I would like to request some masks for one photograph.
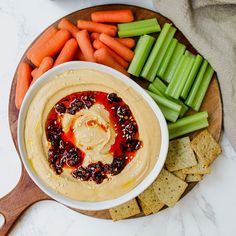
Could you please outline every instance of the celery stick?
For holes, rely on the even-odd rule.
[[[152,92],[157,94],[160,95],[160,93],[164,96],[170,100],[179,104],[180,106],[181,104],[181,110],[179,116],[180,117],[181,117],[185,114],[188,109],[188,107],[179,99],[177,100],[173,98],[166,95],[165,92],[167,88],[167,87],[158,77],[153,81],[154,82],[149,85],[148,90],[152,91]]]
[[[167,87],[157,76],[156,78],[152,83],[156,88],[164,94],[165,94],[165,92],[167,88]]]
[[[149,78],[152,82],[155,78],[157,73],[158,68],[159,68],[165,54],[169,45],[170,44],[173,37],[176,31],[176,28],[172,27],[171,27],[168,32],[164,41],[158,53],[152,68],[148,75]]]
[[[118,28],[119,32],[121,30],[127,30],[138,29],[151,26],[154,25],[159,25],[159,24],[156,18],[152,18],[150,19],[134,21],[129,23],[122,23],[118,24]]]
[[[136,21],[128,23],[124,23],[118,24],[118,36],[121,38],[125,37],[129,37],[138,36],[151,33],[158,32],[161,30],[160,26],[156,18],[152,18],[154,19],[150,19],[144,20]]]
[[[166,82],[170,82],[175,71],[181,59],[186,48],[186,46],[180,43],[178,43],[175,49],[172,57],[166,69],[162,79],[166,81]]]
[[[157,103],[175,111],[179,113],[181,109],[181,106],[175,102],[168,100],[166,97],[158,95],[154,93],[147,90],[146,90],[148,93]]]
[[[163,43],[164,42],[170,28],[171,28],[171,24],[166,23],[161,31],[161,32],[150,54],[141,73],[141,76],[146,79],[150,81],[152,81],[153,80],[149,79],[149,73],[155,65],[155,61],[158,53],[160,50]],[[154,78],[153,79],[154,81]]]
[[[201,55],[200,57],[199,53],[195,58],[193,66],[190,72],[186,82],[182,91],[181,96],[184,99],[186,99],[193,83],[199,69],[203,59]]]
[[[190,57],[194,57],[194,56],[191,52],[190,53],[187,49],[184,54],[185,55],[186,55]]]
[[[170,83],[166,91],[166,94],[176,99],[177,99],[180,97],[182,90],[190,72],[194,62],[194,58],[187,55],[184,55],[183,63],[180,66],[180,67],[173,76],[173,78]]]
[[[169,134],[169,138],[172,139],[180,136],[197,130],[203,128],[207,127],[209,125],[207,120],[208,114],[205,110],[204,112],[200,112],[195,114],[184,117],[178,120],[174,123],[169,123],[168,126]]]
[[[198,111],[199,110],[205,95],[209,86],[211,80],[214,73],[214,71],[213,69],[209,64],[204,75],[204,77],[200,86],[198,90],[198,92],[195,98],[193,107],[192,108],[196,111]]]
[[[208,65],[208,61],[206,60],[204,60],[201,66],[196,78],[192,87],[190,91],[186,101],[185,102],[188,106],[192,107],[194,105],[194,101],[196,97],[199,87],[202,81],[206,70]]]
[[[176,122],[177,118],[178,120],[179,114],[179,113],[168,108],[165,108],[167,107],[161,105],[157,103],[164,116],[166,120],[173,122]]]
[[[154,42],[155,40],[155,38],[151,36],[147,35],[145,35],[140,37],[140,43],[137,43],[140,45],[136,46],[139,48],[136,50],[135,51],[135,55],[128,69],[128,72],[133,75],[137,77],[139,76],[147,58]]]
[[[176,38],[172,39],[170,44],[169,45],[167,50],[161,63],[159,69],[158,67],[157,75],[162,78],[163,78],[164,73],[168,65],[168,64],[170,61],[176,47],[178,42]]]
[[[154,85],[152,82],[148,87],[148,90],[156,94],[157,95],[164,97],[165,97],[164,93],[163,93],[159,90],[160,89],[155,86]]]

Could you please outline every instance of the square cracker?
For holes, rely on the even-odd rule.
[[[203,163],[206,165],[210,165],[217,157],[221,152],[221,148],[219,144],[217,143],[213,137],[206,128],[205,130],[198,134],[191,142],[191,146],[196,154],[197,154],[197,158],[199,162]]]
[[[177,171],[173,171],[172,174],[173,174],[179,178],[183,180],[185,180],[185,179],[187,175],[188,174],[183,173],[183,170],[179,170]]]
[[[175,171],[186,168],[191,167],[197,165],[197,161],[194,154],[193,150],[192,150],[189,137],[185,137],[183,138],[182,138],[171,141],[170,142],[167,158],[165,163],[166,167],[170,172]]]
[[[160,201],[155,192],[152,185],[150,185],[145,191],[141,193],[138,197],[142,202],[144,202],[147,207],[154,213],[158,212],[161,208],[163,208],[165,204]]]
[[[146,216],[151,214],[152,212],[150,208],[140,199],[138,198],[139,205],[140,205],[143,212]]]
[[[110,214],[113,221],[115,221],[123,219],[139,214],[141,212],[137,202],[136,199],[133,199],[121,205],[111,209],[109,209]]]
[[[197,165],[189,168],[184,169],[181,171],[185,174],[209,174],[210,172],[210,167],[207,167],[209,166],[199,162]]]
[[[188,174],[186,178],[186,182],[198,182],[202,180],[203,175],[199,174]]]
[[[161,201],[167,205],[167,206],[172,207],[177,203],[181,196],[184,192],[188,185],[188,184],[174,175],[168,171],[164,169],[163,168],[157,179],[154,181],[153,186],[155,192],[160,200]]]

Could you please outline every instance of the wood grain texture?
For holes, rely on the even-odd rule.
[[[29,177],[23,166],[22,169],[22,175],[19,182],[13,191],[0,200],[0,211],[6,216],[6,223],[0,231],[0,235],[5,235],[10,228],[21,213],[32,204],[35,202],[46,199],[50,199],[47,195],[40,190]],[[222,103],[219,85],[218,83],[216,74],[215,73],[213,79],[210,85],[203,103],[201,110],[207,110],[209,114],[209,130],[215,138],[217,140],[219,140],[222,128]],[[171,23],[171,21],[159,14],[153,11],[139,7],[117,4],[112,5],[106,5],[91,7],[72,13],[65,17],[75,23],[79,19],[89,20],[92,12],[99,10],[124,9],[128,7],[132,9],[136,19],[143,19],[156,17],[162,27],[166,22]],[[18,111],[15,106],[14,99],[15,101],[16,74],[13,79],[9,101],[9,123],[12,136],[15,146],[18,152],[17,135],[17,127]],[[73,209],[79,212],[86,215],[98,218],[106,219],[110,219],[109,211],[82,211],[77,209]],[[188,50],[195,54],[198,53],[197,52],[190,43],[178,29],[175,36],[180,42],[186,45]],[[133,78],[138,84],[145,88],[148,86],[148,82],[139,78]],[[185,195],[197,184],[195,183],[190,183],[184,194]],[[27,50],[20,61],[28,60],[25,57]],[[198,133],[196,132],[190,135],[192,137]],[[60,19],[52,25],[55,25],[55,27]]]

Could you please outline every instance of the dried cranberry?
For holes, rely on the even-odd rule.
[[[66,112],[66,108],[64,104],[56,104],[55,109],[57,113],[61,114]]]
[[[128,142],[127,143],[127,147],[128,151],[132,151],[130,152],[134,151],[137,151],[141,146],[141,141],[136,139],[133,139]]]
[[[96,101],[95,98],[91,97],[93,96],[87,95],[89,96],[82,96],[81,99],[85,105],[87,107],[85,108],[90,108],[94,103]]]
[[[128,106],[126,105],[121,105],[123,106],[119,106],[117,109],[117,115],[122,118],[125,117],[127,117],[128,119],[128,117],[131,113],[131,112]]]
[[[124,133],[126,139],[129,140],[132,138],[134,138],[136,133],[138,130],[137,125],[131,122],[132,123],[127,124],[123,129],[123,133]]]
[[[106,176],[101,173],[102,172],[98,172],[94,174],[96,175],[93,176],[93,182],[94,180],[97,184],[101,184],[106,177]]]
[[[116,175],[118,174],[124,169],[126,160],[125,159],[124,157],[115,157],[113,160],[113,161],[111,165],[111,173],[112,175]]]
[[[82,101],[78,99],[73,99],[75,100],[71,103],[71,107],[74,108],[72,109],[78,111],[82,109],[83,107],[84,109],[84,105]]]
[[[116,95],[118,94],[112,93],[111,93],[107,95],[108,102],[111,104],[114,102],[120,102],[123,100],[121,98]]]
[[[71,107],[67,109],[66,112],[72,115],[75,115],[76,111],[76,109],[72,107],[71,109]]]

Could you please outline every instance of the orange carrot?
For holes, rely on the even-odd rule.
[[[129,75],[127,71],[116,61],[108,51],[106,48],[101,48],[97,50],[96,50],[94,54],[94,56],[97,62],[108,66],[113,68],[128,76]]]
[[[106,48],[108,51],[119,64],[126,69],[127,69],[129,65],[130,64],[126,61],[112,50],[98,39],[94,40],[93,44],[94,48],[98,49],[102,48]]]
[[[30,59],[32,54],[36,51],[35,50],[37,51],[37,49],[46,43],[58,30],[53,26],[52,26],[48,28],[36,41],[27,52],[26,56],[27,56],[28,59]]]
[[[76,40],[77,39],[71,38],[73,39],[68,40],[60,53],[57,58],[54,64],[54,66],[56,66],[65,62],[72,61],[74,58],[76,52],[78,48],[78,44]]]
[[[75,54],[75,59],[81,61],[86,61],[84,56],[82,52],[80,52],[82,51],[78,49]]]
[[[72,22],[65,18],[64,18],[59,22],[58,27],[59,29],[63,29],[69,31],[74,38],[76,37],[76,35],[79,31],[78,27],[72,23]]]
[[[31,76],[34,78],[38,69],[37,66],[33,71],[32,69]]]
[[[117,41],[121,43],[125,46],[129,48],[133,48],[135,45],[135,40],[132,38],[115,38]]]
[[[91,41],[93,41],[99,38],[100,34],[95,32],[94,32],[90,35]]]
[[[37,72],[34,77],[31,83],[32,84],[42,75],[47,71],[53,67],[53,59],[50,57],[45,57],[42,61],[39,67],[38,68]]]
[[[56,34],[51,37],[48,41],[43,44],[45,45],[43,45],[38,48],[34,50],[34,54],[33,52],[31,58],[32,63],[36,66],[39,66],[43,59],[44,58],[48,56],[51,57],[53,57],[59,53],[65,44],[69,39],[71,35],[70,34],[67,30],[59,30]]]
[[[90,32],[105,33],[111,36],[115,36],[117,31],[117,27],[113,25],[108,25],[99,23],[91,22],[93,21],[78,20],[77,23],[78,28],[80,29],[84,29]]]
[[[118,23],[125,22],[130,22],[134,20],[134,17],[132,11],[129,9],[126,9],[122,10],[115,10],[101,11],[93,12],[91,15],[91,17],[92,21],[97,22],[114,22]]]
[[[32,69],[30,65],[26,63],[21,63],[18,68],[17,73],[17,81],[15,95],[15,105],[17,109],[20,109],[23,99],[30,85],[32,79],[31,75]]]
[[[106,22],[108,23],[113,22],[120,23],[125,22],[129,22],[134,20],[134,16],[132,11],[129,9],[123,9],[125,10],[120,10],[102,11],[97,11],[92,13],[91,16],[92,21],[97,22]]]
[[[79,46],[83,54],[86,61],[88,61],[95,62],[94,55],[94,50],[90,40],[90,38],[87,30],[83,30],[78,32],[76,38]]]
[[[132,60],[134,56],[134,52],[116,40],[108,35],[102,33],[99,37],[100,40],[114,51],[119,55],[122,57],[127,61],[131,61]]]

